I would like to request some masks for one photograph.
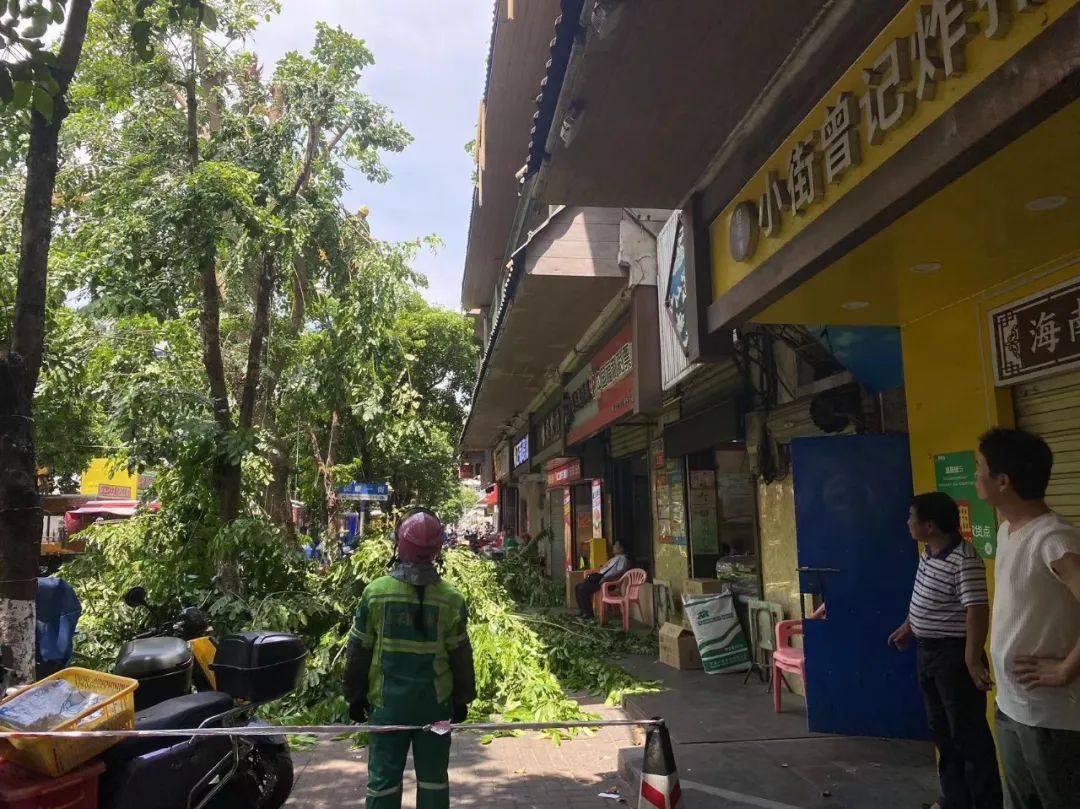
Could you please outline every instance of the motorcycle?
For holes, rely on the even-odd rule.
[[[140,634],[121,647],[113,673],[137,680],[135,728],[141,730],[268,726],[256,717],[258,708],[295,690],[302,679],[307,653],[302,641],[292,634],[264,631],[233,633],[214,642],[205,609],[209,599],[199,607],[186,607],[177,617]],[[231,736],[226,737],[142,738],[125,740],[102,755],[107,767],[101,783],[100,809],[138,809],[149,805],[166,809],[225,809],[281,809],[291,792],[294,776],[291,754],[284,736]],[[124,596],[128,606],[145,608],[153,614],[144,589],[136,586]]]

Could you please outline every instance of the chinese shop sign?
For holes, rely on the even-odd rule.
[[[994,509],[979,499],[975,487],[976,459],[973,451],[940,454],[935,456],[935,477],[937,490],[948,494],[956,501],[960,511],[961,533],[965,541],[972,542],[976,550],[983,559],[995,558],[997,529]]]
[[[994,368],[995,380],[998,385],[1011,385],[1021,381],[1074,367],[1080,366],[1080,278],[993,310],[989,315],[994,353]]]
[[[880,167],[983,80],[1011,58],[1073,5],[1067,0],[912,0],[900,11],[859,60],[836,83],[729,206],[710,225],[714,296],[719,296],[752,271],[868,175]]]
[[[627,323],[619,331],[568,384],[566,397],[567,445],[575,444],[593,435],[625,414],[633,412],[636,404],[634,381],[635,368],[631,325]]]

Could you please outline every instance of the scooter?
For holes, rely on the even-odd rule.
[[[267,726],[255,717],[258,707],[296,690],[302,678],[308,651],[301,640],[292,634],[264,631],[229,634],[216,643],[210,637],[204,606],[184,609],[178,618],[143,633],[122,646],[113,672],[137,680],[135,728],[139,730]],[[291,756],[284,736],[233,736],[225,737],[153,738],[125,740],[102,755],[107,769],[101,780],[100,809],[140,809],[151,806],[167,809],[280,809],[290,795],[294,776]],[[148,606],[145,590],[134,587],[124,598],[130,606]],[[194,671],[200,672],[195,684],[204,688],[191,693]]]

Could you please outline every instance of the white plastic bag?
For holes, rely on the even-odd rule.
[[[725,587],[721,593],[699,596],[683,596],[683,607],[689,619],[705,672],[711,674],[747,671],[750,666],[750,655],[748,645],[735,609],[734,600],[730,588]]]

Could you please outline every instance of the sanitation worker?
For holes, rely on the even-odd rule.
[[[467,615],[464,597],[442,579],[433,564],[444,542],[444,527],[433,511],[413,508],[401,517],[395,531],[395,555],[389,574],[366,585],[349,636],[345,691],[352,720],[377,725],[428,725],[441,721],[463,722],[476,693],[472,651],[466,631]],[[417,782],[417,809],[449,809],[448,772],[451,735],[419,730],[370,734],[366,809],[399,809],[402,801],[403,774],[410,745],[413,752]]]

